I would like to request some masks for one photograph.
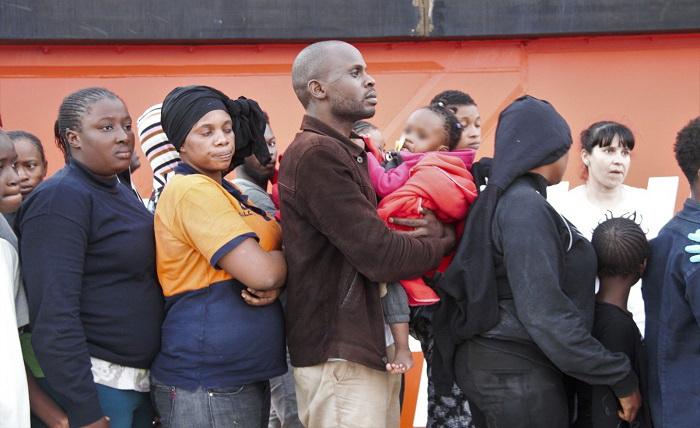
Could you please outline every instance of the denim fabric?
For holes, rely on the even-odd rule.
[[[270,379],[271,409],[268,428],[304,428],[298,416],[298,410],[295,389],[295,385],[292,370],[280,376]],[[289,360],[289,355],[287,352],[287,364],[291,369],[291,364]]]
[[[227,427],[248,428],[265,428],[268,423],[270,408],[270,390],[268,380],[230,388],[218,388],[204,389],[200,387],[194,391],[190,391],[177,387],[164,385],[152,378],[151,395],[163,428],[222,428]]]
[[[148,393],[129,390],[121,390],[105,386],[100,384],[96,384],[99,402],[105,415],[110,419],[110,428],[150,428],[153,424],[154,412]]]
[[[387,291],[386,295],[381,298],[385,321],[390,324],[403,323],[408,323],[410,320],[410,308],[408,302],[408,298],[405,291],[399,282],[390,282],[386,284]]]
[[[700,263],[691,263],[684,247],[690,243],[687,235],[700,227],[700,203],[692,199],[688,199],[679,213],[661,229],[657,237],[651,241],[651,253],[642,286],[646,315],[646,337],[648,372],[648,397],[654,428],[697,427],[700,420]]]

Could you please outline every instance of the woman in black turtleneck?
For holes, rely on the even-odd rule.
[[[149,397],[148,370],[160,346],[160,329],[163,311],[163,298],[155,276],[155,247],[152,216],[131,189],[118,181],[117,174],[129,167],[134,148],[134,135],[131,129],[131,118],[124,103],[117,95],[103,88],[86,88],[70,94],[61,104],[55,127],[56,138],[67,160],[66,166],[35,189],[23,204],[15,222],[19,230],[21,266],[30,308],[33,348],[50,387],[56,392],[72,426],[104,427],[113,426],[151,427],[153,416]]]
[[[525,95],[515,101],[501,113],[496,133],[495,157],[490,164],[488,184],[473,207],[455,259],[440,284],[442,302],[435,315],[436,344],[441,360],[436,383],[449,385],[453,375],[473,405],[477,427],[567,427],[570,420],[566,377],[570,376],[590,384],[611,386],[620,400],[626,417],[633,417],[639,405],[637,379],[626,356],[609,352],[591,336],[596,268],[595,254],[590,243],[546,202],[546,186],[559,183],[565,171],[571,139],[569,126],[548,102]]]

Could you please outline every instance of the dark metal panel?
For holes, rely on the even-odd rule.
[[[343,38],[348,39],[372,37],[389,38],[409,36],[415,34],[420,15],[419,9],[409,0],[220,0],[196,1],[184,0],[0,0],[0,41],[30,41],[73,42],[77,41],[130,42],[191,42],[195,43],[243,41],[303,40],[323,38]]]
[[[550,36],[581,34],[616,34],[700,31],[700,0],[356,0],[160,0],[0,0],[0,43],[218,43],[292,41],[334,38],[361,40],[428,38],[488,38]]]
[[[433,0],[431,37],[495,37],[590,34],[652,33],[659,32],[683,32],[700,30],[700,0],[563,0],[559,1],[543,0]]]

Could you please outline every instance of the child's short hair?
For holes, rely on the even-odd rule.
[[[697,177],[698,170],[700,169],[700,116],[689,122],[685,127],[678,132],[676,142],[674,148],[675,156],[678,164],[691,185],[695,184]]]
[[[431,105],[437,105],[446,108],[452,106],[456,106],[465,105],[467,106],[476,105],[475,101],[471,96],[464,92],[457,90],[445,90],[434,97],[430,102]]]
[[[645,234],[636,221],[637,214],[633,213],[622,217],[614,217],[608,218],[597,226],[593,233],[591,241],[596,253],[598,262],[598,273],[600,277],[613,276],[622,276],[639,273],[640,267],[648,257],[650,253],[650,247]]]

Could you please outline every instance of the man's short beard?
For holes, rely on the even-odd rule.
[[[356,103],[345,100],[333,100],[331,107],[331,110],[334,116],[341,118],[353,123],[359,120],[368,119],[375,115],[375,110],[373,107],[371,110],[363,108],[362,103]]]

